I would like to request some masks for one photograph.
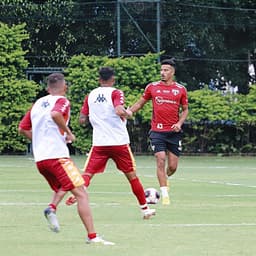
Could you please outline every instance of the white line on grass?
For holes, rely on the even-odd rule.
[[[48,204],[46,201],[45,203],[39,202],[40,203],[32,202],[0,202],[0,206],[35,206],[48,205]],[[93,206],[97,206],[101,205],[108,206],[117,206],[121,205],[120,203],[116,203],[114,202],[101,204],[95,203],[91,203],[90,201],[90,205]],[[66,204],[62,203],[60,204],[64,205]]]
[[[251,188],[256,188],[256,185],[247,185],[240,183],[225,182],[217,181],[211,181],[195,179],[189,180],[190,179],[180,178],[174,178],[172,179],[187,181],[191,181],[197,183],[204,183],[213,184],[222,185],[233,186],[237,186]]]
[[[256,226],[256,223],[201,223],[197,224],[199,223],[177,224],[169,224],[163,223],[165,224],[149,224],[150,226],[157,227],[163,226],[166,227],[166,226],[169,227],[233,227],[250,226]]]
[[[256,195],[256,194],[227,194],[225,195],[217,195],[214,197],[235,197],[233,198],[238,197],[255,197]]]

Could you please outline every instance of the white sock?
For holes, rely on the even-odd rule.
[[[162,197],[168,197],[168,190],[167,186],[162,186],[164,187],[160,187],[160,189]]]

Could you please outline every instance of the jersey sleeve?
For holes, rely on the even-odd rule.
[[[182,97],[181,96],[181,101],[180,101],[182,106],[187,105],[188,105],[188,98],[187,91],[184,87]]]
[[[112,94],[112,98],[113,106],[115,107],[119,105],[124,105],[125,101],[124,93],[120,90],[117,89],[113,91]]]
[[[51,113],[52,111],[56,111],[60,113],[61,113],[66,121],[69,120],[70,108],[70,103],[68,99],[66,98],[59,98],[55,103],[54,107],[52,108]]]
[[[148,84],[146,87],[142,96],[144,99],[148,101],[149,100],[152,98],[151,92],[152,84]]]
[[[19,124],[19,128],[23,129],[24,130],[31,130],[32,128],[31,115],[30,117],[31,110],[29,110],[24,116],[22,119]]]
[[[54,106],[51,111],[61,112],[64,117],[69,115],[70,109],[70,103],[68,99],[66,98],[59,98],[56,102]]]
[[[88,116],[89,114],[89,110],[88,99],[88,95],[87,95],[84,100],[82,107],[80,111],[81,114]]]

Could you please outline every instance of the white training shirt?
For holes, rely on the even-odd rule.
[[[87,99],[88,101],[85,100],[84,104],[88,104],[89,105],[84,107],[87,108],[88,106],[89,114],[89,120],[93,128],[93,146],[103,146],[124,145],[130,143],[128,132],[126,126],[126,120],[122,120],[115,112],[115,107],[113,101],[113,99],[115,102],[116,105],[123,105],[124,97],[123,92],[112,87],[99,87],[91,91]],[[113,98],[113,96],[116,97],[115,100]]]
[[[41,98],[36,101],[31,110],[30,116],[32,124],[32,144],[34,157],[36,162],[39,161],[49,159],[62,158],[69,157],[69,151],[65,139],[66,134],[62,132],[56,124],[51,117],[51,112],[54,107],[58,99],[63,99],[63,104],[56,109],[60,112],[66,113],[66,121],[69,122],[70,112],[70,104],[68,100],[63,96],[56,96],[48,95]]]

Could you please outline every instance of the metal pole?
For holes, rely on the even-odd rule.
[[[160,53],[161,49],[161,24],[160,9],[160,1],[162,0],[159,0],[157,3],[157,53]],[[160,61],[160,57],[159,55],[159,59]]]
[[[121,55],[121,36],[120,21],[120,0],[117,0],[117,56],[120,57]]]

